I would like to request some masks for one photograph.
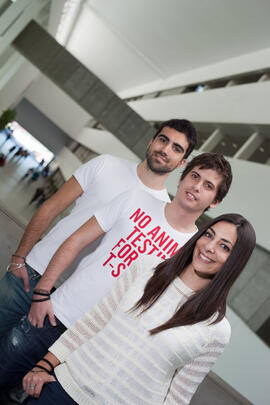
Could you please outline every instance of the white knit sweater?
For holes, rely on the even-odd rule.
[[[178,307],[182,305],[193,292],[178,278],[173,282],[154,305],[142,315],[128,311],[141,297],[146,283],[153,273],[153,269],[161,260],[146,256],[141,258],[115,285],[114,289],[96,306],[62,335],[49,349],[62,363],[55,370],[58,380],[69,395],[81,405],[155,405],[161,404],[172,405],[188,404],[198,386],[215,362],[229,340],[230,334],[230,325],[225,318],[219,323],[212,325],[207,322],[201,322],[194,325],[178,327],[163,331],[152,336],[149,335],[149,330],[163,323],[170,318]]]

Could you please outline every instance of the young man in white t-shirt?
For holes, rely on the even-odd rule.
[[[171,257],[196,231],[195,222],[205,209],[216,206],[228,192],[232,178],[230,165],[222,155],[207,153],[198,156],[191,161],[182,175],[176,196],[171,203],[160,201],[144,191],[137,188],[124,193],[105,206],[97,210],[92,217],[64,242],[54,255],[41,279],[36,286],[29,316],[25,318],[5,336],[0,345],[0,375],[1,385],[7,388],[19,382],[19,378],[39,360],[59,335],[87,310],[93,306],[112,286],[119,276],[142,254],[155,255],[162,258]],[[105,232],[107,233],[96,251],[82,261],[76,271],[49,297],[49,292],[57,279],[82,249]],[[46,314],[45,326],[41,327]],[[16,335],[16,344],[12,343]],[[1,365],[2,358],[5,365]]]
[[[90,218],[97,209],[110,201],[122,192],[137,186],[150,193],[157,199],[169,201],[168,193],[164,187],[164,183],[171,171],[184,165],[196,142],[196,131],[193,125],[187,120],[173,119],[162,123],[148,146],[145,160],[137,166],[134,162],[108,155],[102,155],[81,166],[56,194],[46,201],[33,217],[26,230],[16,251],[12,257],[10,270],[0,282],[0,300],[2,304],[0,308],[0,338],[8,331],[19,322],[20,318],[29,312],[33,290],[55,252],[64,241],[84,223]],[[41,237],[55,217],[75,201],[76,203],[70,214],[57,223],[48,234],[40,241]]]

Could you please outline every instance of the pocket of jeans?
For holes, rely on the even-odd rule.
[[[36,271],[30,267],[30,266],[26,264],[26,268],[28,273],[29,279],[35,281],[33,280],[38,280],[36,279],[41,278],[41,275]]]
[[[7,273],[8,277],[15,279],[17,282],[23,282],[21,278],[17,277],[14,273],[13,275],[13,272],[9,271]]]
[[[32,325],[33,324],[29,321],[28,317],[28,313],[27,315],[23,316],[20,321],[20,328],[23,330],[25,334],[29,333],[32,329],[39,329],[36,326]]]

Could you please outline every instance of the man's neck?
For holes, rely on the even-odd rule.
[[[146,160],[142,161],[137,167],[137,173],[139,178],[145,186],[155,190],[161,190],[165,188],[164,184],[169,174],[170,173],[161,174],[157,174],[152,171],[148,166]]]
[[[197,212],[187,211],[177,203],[176,199],[173,199],[171,203],[167,203],[165,210],[165,215],[166,219],[171,226],[178,231],[186,233],[191,233],[197,230],[195,223],[202,213],[202,212],[195,211]]]

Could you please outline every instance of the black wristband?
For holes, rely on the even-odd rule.
[[[47,363],[51,368],[50,372],[51,371],[53,371],[54,367],[52,363],[48,360],[45,358],[43,358],[39,361],[43,361]]]
[[[50,300],[50,296],[48,296],[48,297],[40,299],[32,299],[32,302],[42,302]]]
[[[49,297],[50,295],[49,291],[48,293],[36,291],[34,289],[33,294],[42,296]]]
[[[37,365],[34,366],[34,368],[38,368],[45,371],[49,374],[51,374],[51,372],[46,368],[42,366],[37,364]]]

